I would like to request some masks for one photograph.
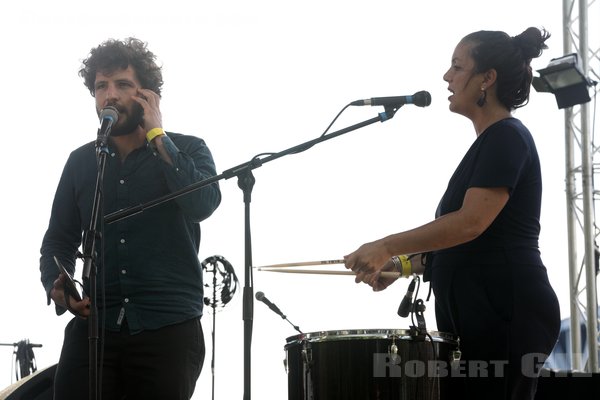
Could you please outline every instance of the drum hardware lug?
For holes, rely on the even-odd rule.
[[[388,355],[390,360],[395,363],[399,360],[398,349],[397,345],[395,343],[396,338],[392,335],[392,343],[388,348]]]
[[[309,344],[303,348],[301,353],[302,353],[303,362],[307,365],[311,365],[312,363],[312,349]]]
[[[457,338],[457,346],[455,350],[450,352],[450,365],[452,369],[456,369],[459,365],[462,355],[462,353],[460,349],[460,338]]]

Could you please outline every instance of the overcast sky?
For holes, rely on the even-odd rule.
[[[67,316],[57,317],[46,302],[39,276],[39,250],[58,179],[70,151],[95,138],[97,123],[93,99],[76,73],[90,49],[106,39],[134,36],[146,41],[165,67],[162,109],[164,129],[203,137],[212,151],[220,173],[261,153],[281,151],[319,136],[338,112],[351,101],[364,98],[411,94],[422,89],[432,93],[431,107],[403,106],[392,120],[370,126],[322,143],[303,153],[281,158],[256,169],[251,208],[254,265],[341,258],[362,243],[430,221],[452,172],[476,136],[469,121],[448,111],[446,83],[442,79],[456,43],[465,35],[479,29],[502,30],[514,36],[530,26],[544,27],[552,33],[549,50],[533,63],[536,70],[562,54],[561,1],[374,1],[331,0],[288,2],[271,0],[206,2],[170,1],[107,1],[100,3],[35,0],[0,4],[1,97],[3,149],[0,166],[3,188],[0,211],[0,254],[5,278],[0,279],[1,315],[0,343],[12,343],[24,339],[44,345],[34,351],[40,369],[57,363]],[[351,329],[406,329],[410,323],[395,314],[409,281],[402,279],[381,294],[354,283],[351,277],[254,272],[254,291],[261,291],[305,332]],[[514,113],[533,131],[543,166],[544,191],[540,248],[559,298],[563,317],[568,317],[569,307],[564,170],[564,118],[551,95],[532,92],[530,105]],[[291,326],[258,302],[254,317],[252,385],[254,398],[280,400],[287,395],[287,377],[282,364],[286,339],[297,334]],[[222,181],[223,203],[203,226],[200,260],[219,254],[231,262],[244,285],[244,208],[242,194],[235,179]],[[241,398],[243,393],[243,330],[241,290],[216,316],[216,398]],[[208,353],[194,399],[209,398],[211,391],[211,331],[213,315],[207,311],[203,322]],[[375,107],[351,107],[342,114],[332,131],[375,117],[382,109]],[[0,348],[0,389],[11,384],[12,347]],[[426,312],[429,330],[436,330],[432,300]]]

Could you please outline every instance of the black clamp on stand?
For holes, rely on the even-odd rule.
[[[425,319],[423,314],[426,308],[422,299],[417,299],[413,305],[412,313],[417,322],[417,325],[411,325],[409,328],[410,336],[414,339],[418,341],[424,341],[426,336],[428,335],[426,327]]]
[[[255,180],[252,170],[262,166],[266,163],[287,155],[303,152],[316,144],[372,124],[376,122],[384,122],[393,118],[395,112],[404,104],[386,105],[385,110],[376,117],[370,119],[292,147],[278,153],[272,153],[264,158],[255,157],[250,161],[227,170],[221,174],[196,183],[172,193],[161,197],[150,202],[106,215],[104,219],[105,223],[112,223],[121,220],[150,208],[171,200],[223,179],[228,179],[238,176],[238,186],[242,189],[245,208],[244,224],[245,236],[245,282],[243,292],[244,349],[244,400],[251,400],[251,347],[253,324],[253,281],[251,235],[250,222],[250,209],[251,195]]]

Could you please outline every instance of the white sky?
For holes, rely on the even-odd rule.
[[[451,173],[475,137],[469,121],[448,111],[446,83],[442,79],[456,43],[466,34],[479,29],[503,30],[515,36],[529,26],[546,27],[552,34],[549,51],[534,62],[534,69],[545,67],[550,59],[562,55],[561,1],[473,1],[311,0],[299,2],[233,0],[216,2],[159,1],[51,2],[35,0],[0,4],[0,74],[3,78],[0,108],[3,112],[3,149],[0,164],[3,192],[0,202],[0,246],[4,275],[0,282],[1,344],[27,339],[44,347],[34,350],[40,370],[57,362],[68,316],[56,317],[52,307],[47,307],[38,269],[39,247],[46,228],[55,187],[70,150],[96,138],[97,121],[93,101],[76,72],[90,49],[106,39],[134,36],[146,41],[164,65],[163,120],[165,129],[203,137],[213,152],[219,172],[248,160],[260,152],[278,152],[319,136],[342,107],[356,99],[410,94],[427,89],[433,98],[430,108],[403,107],[390,122],[376,124],[320,144],[303,153],[282,158],[257,168],[251,208],[254,265],[339,258],[365,242],[430,221]],[[349,329],[406,329],[410,322],[395,315],[409,281],[402,280],[378,294],[346,277],[255,272],[254,291],[262,291],[304,332]],[[565,318],[569,312],[565,192],[563,115],[552,96],[532,92],[530,105],[514,114],[528,125],[535,136],[543,165],[544,189],[541,248]],[[262,305],[255,303],[252,381],[254,399],[281,399],[287,396],[287,379],[282,363],[286,338],[297,334],[291,326]],[[223,201],[216,213],[204,223],[200,259],[221,254],[234,265],[242,287],[244,282],[243,200],[236,178],[221,182]],[[241,398],[243,393],[243,332],[241,288],[233,301],[217,314],[216,398]],[[203,320],[208,353],[194,399],[211,398],[211,313],[206,314]],[[381,108],[355,107],[347,109],[332,131],[376,116]],[[11,384],[12,347],[0,347],[0,389]],[[429,330],[436,330],[432,300],[426,312]]]

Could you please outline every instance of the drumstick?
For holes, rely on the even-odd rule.
[[[298,269],[283,269],[268,267],[257,267],[259,272],[260,271],[288,273],[312,274],[335,275],[355,275],[354,271],[346,270],[337,271],[329,270],[320,270]],[[398,278],[401,276],[399,272],[381,271],[381,277],[388,278]]]
[[[319,266],[335,264],[343,264],[345,260],[341,259],[336,260],[325,260],[317,261],[297,262],[277,264],[254,267],[259,269],[266,268],[285,268],[289,267],[308,266]]]

